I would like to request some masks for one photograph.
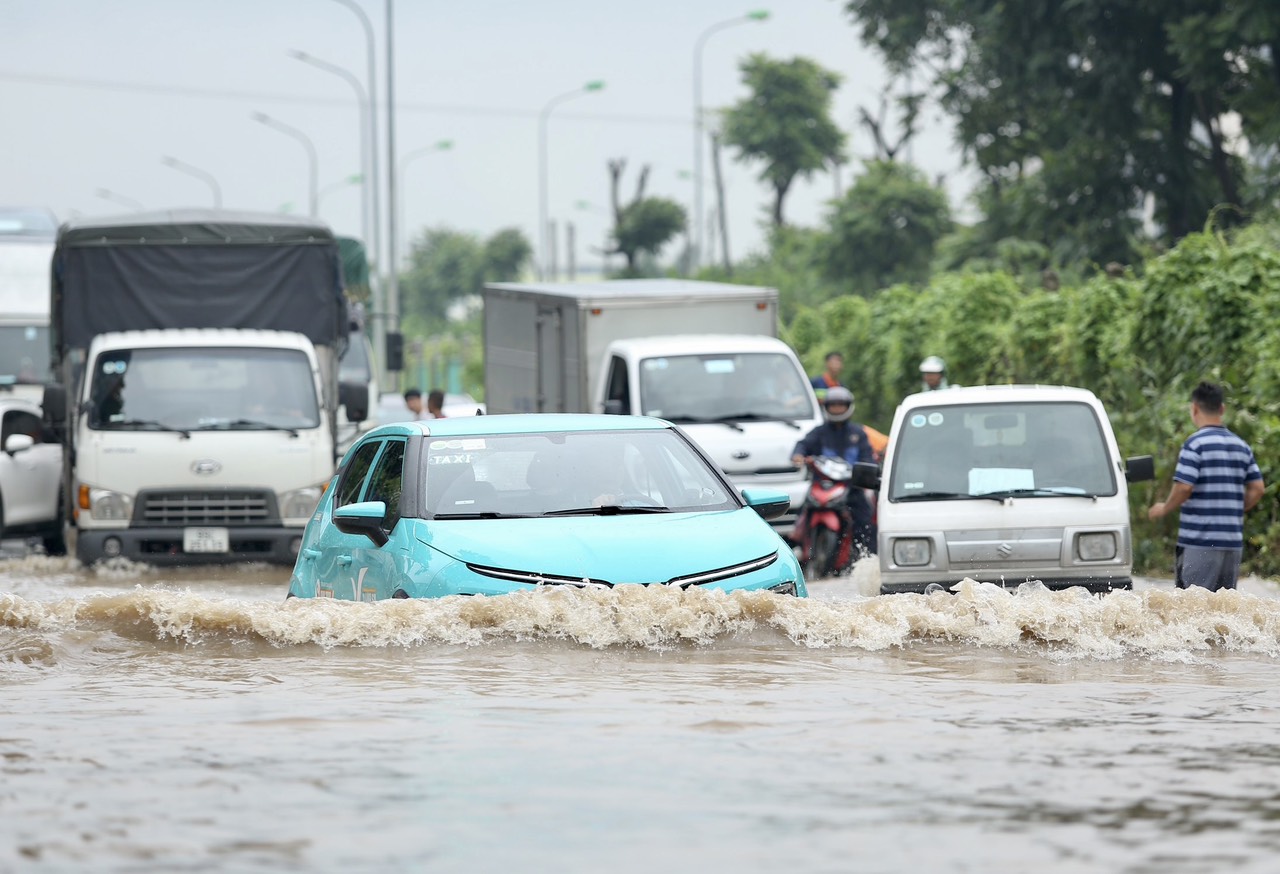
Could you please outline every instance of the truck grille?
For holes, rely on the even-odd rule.
[[[154,491],[141,493],[135,507],[134,520],[137,524],[157,526],[194,526],[213,525],[222,526],[255,525],[273,521],[278,515],[273,494],[269,491],[253,490],[213,490],[209,491]]]

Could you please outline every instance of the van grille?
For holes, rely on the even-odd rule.
[[[154,491],[141,493],[135,507],[134,520],[136,524],[156,526],[190,526],[213,525],[221,526],[254,525],[274,521],[277,515],[274,496],[271,492],[259,490],[236,490],[176,491]]]

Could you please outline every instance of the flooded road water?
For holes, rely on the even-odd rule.
[[[27,556],[0,563],[0,871],[622,871],[672,870],[934,872],[1272,872],[1280,849],[1280,696],[1274,689],[1280,646],[1280,602],[1273,584],[1250,579],[1239,593],[1178,592],[1160,581],[1106,597],[965,585],[958,594],[861,596],[869,574],[814,584],[811,599],[646,590],[554,591],[501,598],[367,604],[283,601],[287,569],[258,567],[173,571],[127,565],[90,572],[69,561]]]

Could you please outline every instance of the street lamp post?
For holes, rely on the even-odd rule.
[[[703,245],[702,219],[703,215],[703,172],[702,168],[704,145],[702,101],[702,52],[707,39],[715,33],[733,26],[753,21],[764,21],[770,16],[767,10],[756,10],[741,16],[719,22],[705,29],[695,42],[693,79],[694,117],[694,220],[695,236],[693,240],[690,262],[695,270],[700,264]]]
[[[369,166],[369,102],[364,88],[356,77],[345,69],[299,50],[290,50],[289,55],[298,60],[342,78],[351,86],[356,95],[361,120],[360,129],[361,172],[359,181],[363,182],[361,195],[362,199],[362,236],[369,246],[375,245],[375,241],[370,237],[370,219],[371,209],[370,188],[377,183],[371,178]],[[354,177],[348,177],[347,183]]]
[[[316,150],[313,143],[309,137],[301,131],[261,112],[256,111],[250,114],[252,119],[289,136],[300,142],[306,151],[309,159],[309,214],[312,218],[317,216],[318,206],[318,160]]]
[[[377,266],[382,262],[382,229],[377,115],[376,56],[374,30],[369,18],[360,5],[353,0],[335,0],[357,16],[365,36],[367,69],[368,101],[369,184],[371,188],[371,237],[367,242],[373,255],[372,292],[373,296],[375,328],[372,332],[375,357],[382,372],[381,384],[390,387],[389,371],[385,370],[386,357],[385,337],[386,325],[379,320],[386,319],[386,289],[377,274]]]
[[[203,170],[171,156],[163,156],[161,160],[163,164],[173,169],[201,180],[209,186],[213,194],[215,208],[222,208],[222,195],[220,185],[213,175]]]
[[[548,223],[549,222],[547,200],[548,181],[547,158],[547,122],[552,109],[562,103],[572,99],[604,88],[604,81],[590,81],[578,89],[557,96],[547,103],[540,113],[538,135],[539,179],[539,279],[546,281],[549,256],[547,245]]]
[[[322,187],[318,193],[318,203],[322,203],[324,198],[335,191],[348,186],[355,185],[360,185],[364,183],[365,179],[363,174],[353,174]]]
[[[142,203],[132,198],[117,193],[105,188],[98,188],[95,192],[96,196],[102,199],[110,201],[138,211],[143,211],[145,208]]]
[[[402,156],[400,160],[398,177],[402,186],[405,182],[407,166],[413,161],[432,153],[451,150],[453,146],[453,140],[439,140],[431,145],[416,149]],[[399,200],[402,213],[404,209],[405,197],[401,196]],[[400,225],[405,226],[404,216],[401,215]]]

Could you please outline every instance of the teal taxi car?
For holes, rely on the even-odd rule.
[[[458,595],[498,595],[553,586],[610,588],[627,584],[765,591],[806,597],[802,571],[791,550],[765,520],[788,511],[788,497],[782,492],[737,490],[686,435],[670,423],[654,418],[606,415],[531,414],[466,417],[388,424],[369,431],[349,449],[305,531],[287,595],[368,601]]]

